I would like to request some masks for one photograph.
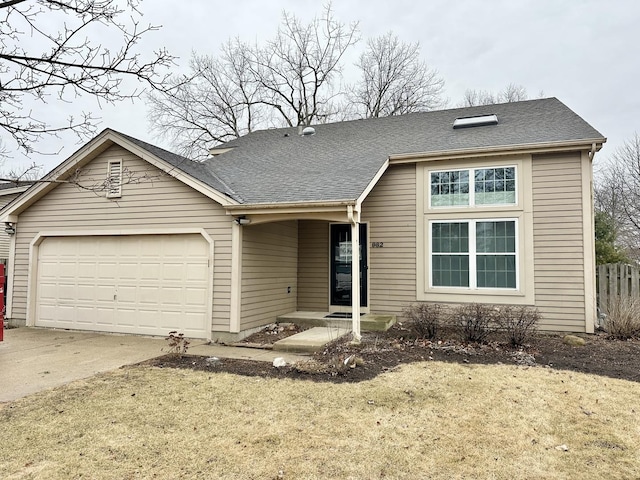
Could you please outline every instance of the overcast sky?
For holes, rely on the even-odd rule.
[[[596,167],[637,130],[640,134],[640,61],[638,54],[640,43],[640,0],[456,0],[391,1],[385,0],[334,0],[335,18],[346,23],[357,21],[363,40],[392,31],[406,42],[420,42],[423,57],[445,80],[445,93],[451,107],[459,104],[466,89],[500,90],[510,83],[520,84],[527,88],[530,97],[556,96],[609,139],[597,157]],[[230,2],[203,0],[147,0],[142,2],[143,22],[162,26],[161,31],[148,34],[140,48],[146,52],[163,45],[174,55],[179,56],[177,71],[185,71],[191,51],[216,55],[221,44],[230,37],[259,42],[274,36],[284,9],[307,21],[322,10],[322,2],[302,0],[237,0]],[[143,101],[97,110],[94,103],[88,104],[103,121],[100,128],[109,127],[161,146],[170,147],[150,133],[146,118],[147,108]],[[79,146],[70,135],[57,143],[47,143],[49,150],[63,149],[58,155],[32,158],[49,170],[73,153]],[[30,160],[17,155],[14,161],[25,164]],[[363,45],[362,41],[354,51],[353,61]],[[66,107],[81,109],[80,102]],[[61,116],[68,116],[69,111],[60,111]]]

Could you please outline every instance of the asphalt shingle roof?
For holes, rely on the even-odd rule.
[[[254,132],[229,142],[222,147],[235,147],[231,151],[208,160],[203,164],[213,171],[235,192],[241,196],[243,203],[267,203],[313,201],[350,200],[358,198],[390,155],[412,153],[433,152],[488,147],[599,139],[604,140],[601,134],[556,98],[475,107],[436,111],[399,116],[314,125],[316,133],[311,136],[299,136],[297,128],[274,129]],[[455,118],[496,113],[499,125],[452,129]]]
[[[187,173],[242,203],[276,203],[353,200],[359,197],[389,156],[398,154],[425,153],[469,149],[590,140],[605,141],[601,134],[556,98],[549,98],[520,102],[444,110],[390,117],[349,121],[329,124],[313,125],[316,132],[313,136],[299,136],[297,127],[257,131],[219,146],[233,149],[203,162],[198,163],[125,135],[128,139]],[[456,118],[496,113],[499,124],[453,130],[452,124]]]
[[[118,134],[176,168],[201,181],[215,189],[219,192],[223,193],[233,198],[239,197],[206,165],[202,163],[192,161],[185,157],[178,155],[156,146],[117,131]]]

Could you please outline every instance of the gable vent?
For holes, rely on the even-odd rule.
[[[108,162],[108,167],[106,187],[107,192],[106,193],[107,198],[112,198],[121,197],[122,191],[122,175],[123,171],[122,166],[122,160],[116,160]]]
[[[478,116],[464,117],[456,118],[453,124],[453,129],[465,128],[498,124],[498,119],[496,114],[491,114],[489,115],[482,115]]]

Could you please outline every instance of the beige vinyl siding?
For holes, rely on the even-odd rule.
[[[536,305],[539,309],[543,318],[540,328],[561,331],[585,331],[584,261],[582,196],[581,159],[579,152],[574,154],[534,156],[532,165],[533,199],[535,290]]]
[[[329,310],[329,222],[323,221],[299,220],[298,274],[298,284],[297,309],[301,311],[316,311],[325,312]]]
[[[243,227],[241,292],[242,296],[240,329],[245,330],[274,322],[277,316],[295,311],[296,307],[298,245],[298,221],[288,221],[254,225]]]
[[[369,294],[370,312],[375,313],[387,313],[400,314],[404,306],[416,301],[416,168],[413,164],[392,166],[388,169],[363,203],[361,220],[368,223],[369,229]],[[370,248],[372,242],[379,242],[383,244],[383,248]]]
[[[10,243],[10,239],[9,235],[5,233],[4,229],[4,225],[0,225],[0,260],[8,259],[9,255]],[[20,193],[14,193],[16,194],[4,195],[0,195],[0,209],[6,205],[16,198]]]
[[[106,176],[108,161],[122,159],[124,169],[139,178],[146,171],[148,176],[137,183],[128,183],[126,174],[123,182],[121,199],[106,199],[104,194],[81,189],[71,184],[61,184],[19,215],[16,239],[16,258],[13,291],[13,305],[12,318],[25,320],[29,250],[29,244],[38,233],[44,231],[117,230],[121,232],[128,229],[203,228],[214,241],[214,264],[212,330],[229,331],[231,252],[231,220],[220,205],[177,180],[169,176],[117,145],[112,145],[82,169],[80,182],[85,185],[101,183]]]

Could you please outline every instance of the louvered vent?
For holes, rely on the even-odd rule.
[[[121,159],[116,161],[110,161],[108,165],[107,192],[107,197],[110,198],[121,197],[122,191],[122,175],[123,171],[122,167],[122,163]]]

